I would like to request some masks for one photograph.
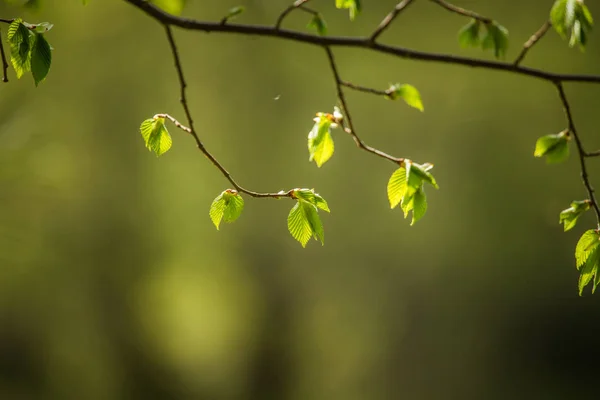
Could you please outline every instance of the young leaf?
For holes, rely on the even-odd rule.
[[[315,29],[318,33],[318,34],[322,36],[326,35],[327,31],[327,25],[323,17],[320,13],[315,13],[307,26],[309,28]]]
[[[154,118],[143,121],[140,127],[140,131],[147,148],[151,151],[155,152],[158,157],[170,149],[172,144],[172,139],[165,125],[165,118],[161,117],[154,117]]]
[[[494,21],[490,23],[485,25],[486,31],[482,41],[482,48],[485,50],[490,48],[494,48],[494,53],[496,58],[502,58],[505,56],[508,45],[508,30]]]
[[[539,157],[546,156],[547,163],[559,163],[568,159],[569,153],[568,143],[570,139],[568,131],[564,131],[558,134],[551,134],[540,137],[536,142],[536,147],[534,153],[534,157]]]
[[[396,207],[402,200],[407,190],[406,169],[401,167],[395,171],[391,176],[388,182],[387,189],[388,198],[390,205],[392,209]]]
[[[409,84],[395,84],[390,86],[386,91],[386,95],[385,96],[387,99],[394,100],[400,97],[410,106],[415,108],[423,112],[424,109],[419,91],[413,86]]]
[[[34,36],[35,38],[32,50],[31,61],[31,70],[34,80],[36,86],[45,79],[50,69],[52,58],[51,49],[43,34],[37,32]]]
[[[232,19],[241,14],[245,11],[245,8],[242,6],[237,6],[230,8],[227,14],[223,19],[225,21]]]
[[[361,10],[361,4],[360,0],[336,0],[336,8],[341,9],[348,9],[349,11],[349,17],[351,21],[353,21]]]
[[[311,237],[321,241],[324,245],[324,232],[322,224],[317,212],[317,207],[299,198],[297,202],[288,215],[288,229],[291,235],[305,247]]]
[[[228,223],[234,222],[242,213],[244,206],[244,201],[242,196],[235,190],[231,189],[227,189],[214,199],[209,210],[209,215],[217,230],[219,230],[219,226],[222,220]]]
[[[149,1],[164,11],[170,14],[176,15],[180,15],[182,12],[186,2],[186,0],[151,0]]]
[[[570,48],[579,45],[580,50],[584,51],[587,41],[588,35],[592,28],[593,24],[593,19],[589,10],[582,0],[557,0],[552,7],[550,14],[550,19],[555,30],[564,39],[568,39]]]
[[[576,246],[575,256],[578,269],[586,262],[590,255],[600,244],[600,233],[595,230],[588,230],[581,236]]]
[[[582,268],[581,267],[579,281],[578,280],[579,295],[582,296],[583,291],[586,286],[590,283],[595,276],[597,277],[599,273],[600,247],[596,246],[589,256]],[[594,278],[594,283],[592,293],[594,293],[597,286],[596,281],[599,280]]]
[[[415,194],[413,198],[413,216],[411,226],[424,216],[427,210],[427,203],[425,194],[423,188],[420,188]]]
[[[589,200],[585,200],[581,201],[573,201],[570,205],[570,207],[560,212],[559,223],[564,223],[564,230],[565,232],[573,228],[576,224],[579,217],[586,211],[590,209],[591,205]]]
[[[10,25],[8,29],[7,39],[9,41],[11,53],[11,62],[16,73],[17,78],[20,79],[23,75],[23,74],[31,69],[31,56],[32,34],[28,28],[23,24],[21,19],[17,18]]]
[[[458,35],[459,45],[464,48],[471,47],[479,47],[481,43],[480,32],[481,22],[473,18],[469,23],[461,28]]]
[[[433,164],[426,163],[421,165],[413,162],[411,164],[411,172],[417,176],[422,180],[427,182],[437,189],[440,189],[433,175],[428,171],[433,168]]]
[[[330,130],[332,126],[331,118],[326,113],[318,113],[318,115],[315,119],[315,124],[308,135],[308,139],[309,161],[315,161],[315,162],[319,168],[330,159],[334,152],[334,144]]]
[[[327,212],[330,212],[328,205],[324,198],[320,195],[314,192],[314,189],[295,189],[293,192],[293,197],[295,198],[304,200]]]

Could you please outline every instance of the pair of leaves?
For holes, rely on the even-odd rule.
[[[480,47],[484,50],[493,49],[496,58],[504,58],[505,55],[508,48],[508,30],[504,27],[495,21],[485,23],[475,19],[473,19],[459,31],[458,39],[461,46],[464,47]]]
[[[218,230],[221,222],[222,221],[229,223],[233,222],[239,218],[244,208],[244,201],[242,196],[235,190],[231,189],[227,189],[214,199],[210,207],[209,214],[212,221]]]
[[[34,25],[25,23],[19,17],[10,24],[8,31],[7,38],[10,45],[11,63],[16,73],[18,80],[27,72],[31,71],[36,87],[45,79],[49,71],[52,60],[52,48],[45,38],[44,33],[51,29],[53,25],[46,22]]]
[[[581,201],[573,201],[570,205],[570,207],[560,212],[559,223],[564,223],[564,230],[565,232],[573,228],[576,224],[578,219],[585,211],[589,210],[591,206],[591,202],[588,200]]]
[[[330,212],[327,202],[318,194],[311,189],[296,189],[292,191],[292,197],[298,201],[291,210],[288,216],[288,229],[291,235],[305,247],[309,240],[312,238],[319,241],[324,245],[324,231],[322,223],[318,214],[318,209]]]
[[[593,285],[592,292],[593,294],[600,283],[600,232],[597,230],[587,230],[581,237],[577,244],[576,249],[575,256],[578,270],[580,271],[580,275],[578,284],[579,290],[579,295],[581,296],[584,288],[593,280]]]
[[[433,168],[433,165],[427,163],[422,165],[417,164],[406,158],[400,168],[395,171],[391,176],[388,182],[387,189],[388,199],[393,210],[399,203],[404,213],[404,218],[408,216],[409,211],[412,211],[412,217],[411,226],[425,215],[427,208],[427,203],[424,188],[424,183],[427,182],[437,189],[439,188],[435,179],[429,171]]]
[[[341,122],[343,117],[338,107],[334,107],[334,114],[319,112],[314,119],[315,123],[308,135],[308,139],[309,161],[312,163],[313,159],[319,168],[330,159],[334,152],[334,144],[331,133],[331,128],[337,128]]]
[[[540,137],[536,142],[534,154],[535,157],[541,157],[545,156],[547,163],[558,163],[566,161],[569,156],[569,149],[568,144],[570,140],[568,129],[557,134],[551,134]]]
[[[336,0],[336,8],[339,9],[348,9],[349,11],[349,17],[352,22],[360,12],[362,8],[360,0]]]
[[[165,125],[165,118],[157,115],[152,118],[143,121],[140,127],[140,131],[145,143],[146,147],[157,155],[157,157],[168,151],[172,145],[172,139]]]
[[[424,109],[419,91],[413,86],[409,84],[399,84],[397,83],[390,86],[386,91],[385,98],[391,100],[395,100],[398,98],[402,98],[406,103],[406,104],[419,110],[423,113]]]
[[[593,19],[589,10],[582,0],[557,0],[552,7],[550,14],[550,18],[552,25],[558,34],[563,38],[569,40],[569,47],[579,46],[580,50],[584,52],[588,39],[588,34],[592,29],[593,23]]]

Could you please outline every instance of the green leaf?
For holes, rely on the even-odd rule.
[[[584,51],[587,43],[589,34],[592,29],[593,23],[593,19],[589,10],[582,0],[557,0],[552,7],[550,14],[550,19],[555,30],[562,38],[568,40],[570,48],[578,45],[581,51]]]
[[[470,47],[479,47],[481,43],[480,34],[480,29],[481,25],[480,21],[475,19],[471,19],[471,21],[460,29],[458,36],[459,43],[461,47],[465,48]]]
[[[600,234],[595,230],[588,230],[581,236],[577,244],[575,253],[576,263],[578,269],[586,262],[590,255],[600,244]]]
[[[422,165],[412,162],[411,163],[411,172],[418,176],[422,180],[427,182],[437,189],[440,189],[433,175],[429,172],[433,167],[433,165],[429,163],[422,164]]]
[[[570,139],[568,131],[564,131],[557,134],[553,134],[542,136],[536,141],[536,145],[534,153],[534,157],[539,157],[546,156],[547,163],[558,163],[566,161],[569,156],[569,150],[568,143]]]
[[[297,203],[291,210],[288,216],[288,229],[291,235],[305,247],[311,237],[313,237],[324,245],[324,230],[315,205],[301,199],[298,199]]]
[[[48,22],[43,22],[31,26],[29,28],[34,30],[37,33],[41,33],[39,34],[45,33],[52,29],[54,25]]]
[[[152,3],[166,12],[170,14],[176,15],[180,15],[182,12],[186,2],[186,0],[151,0],[150,2]]]
[[[293,197],[295,198],[304,200],[327,212],[330,212],[330,210],[327,203],[323,197],[315,192],[314,189],[295,189],[293,192]]]
[[[28,28],[23,24],[21,19],[17,18],[9,26],[7,37],[10,45],[11,55],[11,62],[16,73],[17,78],[20,79],[24,73],[29,71],[31,68],[31,56],[32,34]]]
[[[423,188],[419,188],[413,197],[413,218],[411,224],[411,226],[424,216],[427,210],[427,203],[425,194]]]
[[[242,6],[237,6],[230,8],[227,14],[223,19],[225,21],[232,19],[241,14],[245,11],[245,8]]]
[[[352,22],[360,12],[362,7],[361,8],[361,4],[360,0],[336,0],[336,8],[339,9],[348,9],[349,11],[349,17]]]
[[[309,161],[315,161],[315,162],[319,168],[330,159],[334,152],[334,143],[331,134],[331,128],[333,123],[329,114],[322,113],[318,113],[315,119],[315,124],[308,135],[308,139]]]
[[[600,249],[600,247],[596,246],[587,259],[583,267],[581,268],[580,273],[579,282],[578,280],[579,295],[582,296],[583,291],[586,286],[591,282],[593,277],[599,274]],[[595,278],[592,293],[594,293],[597,286],[596,282],[597,280]]]
[[[315,13],[307,26],[308,28],[315,29],[318,33],[318,34],[322,36],[326,35],[327,31],[327,25],[323,17],[320,13]]]
[[[492,23],[485,24],[486,32],[482,40],[482,48],[485,50],[492,48],[494,49],[494,53],[496,58],[504,58],[505,55],[508,48],[508,30],[504,27],[500,25],[495,21],[490,22]]]
[[[43,34],[36,33],[31,56],[31,70],[34,80],[36,86],[45,79],[49,71],[51,65],[52,59],[51,49]]]
[[[559,223],[564,223],[564,230],[565,232],[573,228],[576,224],[579,217],[586,211],[590,209],[591,205],[589,200],[585,200],[581,201],[573,201],[567,209],[561,211],[559,218]]]
[[[165,125],[165,118],[156,116],[154,118],[143,121],[140,127],[140,131],[147,148],[158,156],[162,155],[170,149],[172,144],[172,139]]]
[[[407,190],[406,169],[402,167],[395,171],[391,176],[388,182],[387,189],[388,198],[390,205],[392,209],[396,207],[402,200]]]
[[[386,90],[386,99],[394,100],[398,98],[402,98],[408,105],[417,109],[423,112],[424,109],[419,91],[413,86],[409,84],[395,84],[390,86],[390,88]]]
[[[244,207],[244,201],[242,196],[235,190],[231,189],[227,189],[214,199],[209,210],[209,215],[212,221],[218,230],[221,222],[222,221],[229,223],[233,222],[238,219],[242,212]]]

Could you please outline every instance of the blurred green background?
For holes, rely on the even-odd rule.
[[[331,214],[324,213],[325,247],[312,240],[305,250],[288,234],[286,220],[292,202],[248,199],[241,219],[216,231],[207,214],[212,200],[230,185],[195,147],[190,137],[172,127],[173,149],[158,159],[144,147],[138,124],[156,113],[167,112],[183,121],[177,79],[162,26],[123,1],[92,0],[85,8],[79,1],[47,0],[40,13],[31,13],[0,3],[0,17],[55,23],[47,38],[54,47],[52,68],[46,81],[36,89],[30,75],[0,85],[0,399],[507,399],[568,399],[594,393],[599,375],[600,295],[578,297],[574,249],[581,232],[595,226],[593,215],[586,215],[574,230],[563,234],[557,214],[573,200],[585,198],[575,153],[565,165],[550,165],[532,156],[536,137],[565,129],[565,119],[553,85],[513,74],[399,59],[353,49],[335,49],[344,80],[383,89],[393,82],[412,83],[422,92],[425,113],[363,93],[347,92],[358,134],[368,143],[395,155],[433,163],[440,190],[428,190],[428,214],[412,228],[399,209],[390,210],[385,189],[394,165],[356,149],[348,136],[335,131],[336,154],[320,169],[308,161],[306,140],[315,112],[331,110],[336,101],[332,77],[322,48],[274,39],[175,30],[189,84],[189,98],[198,131],[207,146],[243,186],[262,192],[313,186],[330,203]],[[411,48],[492,59],[492,53],[458,48],[456,34],[467,21],[427,1],[416,1],[380,40]],[[546,18],[553,1],[456,0],[456,4],[495,18],[510,30],[509,60]],[[600,74],[600,37],[593,33],[585,55],[571,48],[552,31],[531,52],[523,64],[556,72]],[[291,0],[190,1],[183,14],[203,20],[219,20],[230,7],[241,4],[248,10],[236,21],[271,25]],[[354,24],[329,1],[315,0],[312,5],[323,12],[332,35],[364,35],[373,30],[396,1],[364,1],[364,11]],[[589,150],[600,148],[598,129],[599,85],[567,84],[578,128]],[[297,11],[284,22],[286,27],[304,30],[309,17]],[[600,186],[600,160],[591,159],[589,168],[596,186]],[[592,13],[600,18],[599,4],[589,3]]]

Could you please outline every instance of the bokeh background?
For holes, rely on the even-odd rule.
[[[348,136],[335,131],[336,155],[320,169],[308,161],[306,140],[315,112],[331,110],[336,101],[332,77],[322,48],[274,39],[175,30],[189,84],[189,101],[201,139],[242,185],[260,192],[313,186],[330,203],[331,214],[324,213],[325,247],[312,240],[305,250],[288,233],[286,223],[290,200],[248,199],[241,219],[216,231],[207,214],[213,198],[230,185],[195,147],[190,137],[172,127],[174,146],[159,159],[145,148],[138,129],[141,121],[161,111],[183,120],[177,79],[162,26],[123,1],[94,0],[84,7],[80,1],[47,0],[39,13],[28,12],[0,2],[0,17],[55,23],[47,38],[56,50],[48,79],[36,89],[30,75],[0,86],[0,398],[5,399],[477,399],[569,399],[595,393],[599,374],[600,295],[578,297],[574,249],[581,232],[595,226],[594,215],[586,215],[574,230],[564,234],[557,215],[571,200],[586,198],[574,152],[567,164],[550,165],[532,156],[536,137],[565,129],[565,119],[554,87],[547,82],[507,73],[399,59],[355,49],[335,49],[343,78],[355,83],[384,89],[392,82],[411,83],[421,91],[425,112],[363,93],[347,92],[358,134],[368,143],[398,156],[433,163],[440,190],[428,189],[429,211],[413,228],[399,210],[390,210],[385,189],[394,165],[358,150]],[[427,1],[416,1],[380,40],[411,48],[492,59],[491,52],[459,48],[456,35],[467,21]],[[495,18],[510,30],[509,60],[546,18],[553,1],[462,1],[455,3]],[[552,31],[531,52],[523,64],[564,73],[600,74],[600,37],[593,33],[585,54],[571,48]],[[248,10],[237,21],[270,25],[291,1],[281,0],[189,1],[183,15],[218,21],[230,7],[241,4]],[[566,86],[579,130],[589,150],[600,149],[599,120],[600,86],[573,83]],[[373,30],[396,1],[364,1],[364,11],[354,24],[330,0],[311,4],[323,12],[332,35],[364,35]],[[284,22],[287,27],[304,30],[309,16],[297,11]],[[600,159],[589,162],[594,184],[600,187]],[[599,5],[590,1],[591,12],[600,17]]]

